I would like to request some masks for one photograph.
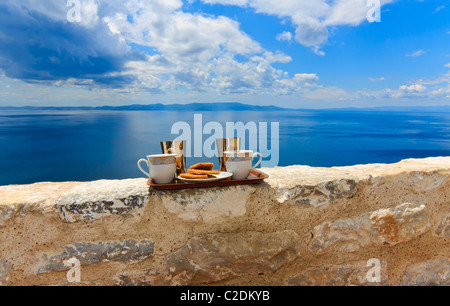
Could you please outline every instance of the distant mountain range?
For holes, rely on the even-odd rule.
[[[194,103],[190,104],[167,104],[169,105],[161,104],[140,105],[110,106],[89,107],[87,106],[71,107],[36,107],[32,106],[20,107],[0,107],[0,109],[42,110],[98,110],[121,111],[283,111],[290,110],[274,106],[257,106],[238,103]]]
[[[332,110],[354,111],[378,111],[401,112],[450,112],[450,105],[437,105],[435,106],[384,106],[368,108],[344,108],[334,109]]]
[[[2,107],[0,105],[0,110],[38,110],[42,111],[49,110],[94,110],[117,111],[178,111],[182,112],[187,111],[191,112],[226,111],[380,111],[403,112],[450,112],[450,105],[436,106],[388,106],[368,108],[344,108],[322,109],[291,109],[274,106],[260,106],[237,103],[192,103],[190,104],[157,104],[141,105],[137,104],[133,105],[115,106],[105,106],[93,107],[85,106],[63,107],[51,106],[53,107],[37,107],[33,106],[19,107],[14,107],[10,106]]]

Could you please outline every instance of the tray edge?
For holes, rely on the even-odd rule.
[[[263,172],[258,170],[253,170],[252,173],[258,173],[257,178],[255,179],[231,180],[229,179],[217,182],[197,183],[186,182],[184,183],[155,184],[151,183],[151,179],[147,180],[147,184],[151,189],[160,190],[180,190],[185,189],[204,188],[223,187],[241,185],[251,185],[260,183],[266,179],[270,177],[270,176]]]

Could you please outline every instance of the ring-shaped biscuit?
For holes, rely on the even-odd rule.
[[[189,173],[183,173],[182,175],[181,173],[179,177],[186,179],[207,179],[210,177],[207,175],[197,175]]]
[[[189,168],[188,173],[196,175],[216,175],[220,174],[220,171],[216,171],[212,170],[210,171],[204,170],[190,169]]]
[[[190,167],[190,169],[196,170],[200,170],[211,171],[214,169],[214,164],[212,163],[199,163]]]

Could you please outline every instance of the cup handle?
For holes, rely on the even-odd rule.
[[[259,156],[259,161],[257,163],[252,169],[256,169],[261,163],[263,158],[261,154],[262,153],[256,153],[253,155],[253,159],[258,156]]]
[[[144,170],[142,169],[141,164],[143,162],[145,162],[147,165],[148,167],[148,161],[145,159],[140,159],[137,164],[139,169],[145,174],[148,176],[146,177],[150,177],[150,174]]]

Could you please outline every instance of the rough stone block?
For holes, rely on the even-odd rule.
[[[55,204],[58,197],[81,183],[74,182],[64,182],[62,183],[39,183],[28,185],[22,185],[0,186],[0,227],[4,226],[8,221],[18,217],[23,217],[32,212],[38,213],[42,215],[50,215],[57,214]]]
[[[448,253],[450,181],[450,157],[403,161],[392,165],[380,164],[325,168],[298,166],[262,170],[271,176],[260,185],[173,191],[149,190],[145,179],[115,180],[88,182],[42,183],[20,186],[0,186],[0,264],[0,285],[73,285],[61,279],[62,272],[72,268],[67,261],[77,257],[82,265],[83,282],[75,285],[189,285],[223,283],[231,284],[318,285],[372,285],[366,282],[366,255],[388,259],[392,285],[448,284],[448,260],[440,259],[424,262],[427,254],[442,258]],[[122,227],[121,238],[113,230],[118,226]],[[386,273],[382,272],[382,285],[386,284]],[[306,244],[311,251],[301,250]],[[407,267],[411,262],[420,264]]]
[[[16,215],[16,214],[19,210],[17,207],[13,206],[0,206],[0,227],[4,226],[6,222]]]
[[[57,200],[56,205],[60,212],[60,216],[63,221],[70,223],[96,220],[109,215],[118,215],[123,216],[135,212],[144,207],[145,203],[149,201],[149,189],[146,184],[146,180],[138,179],[115,181],[99,181],[80,184],[62,196]]]
[[[276,196],[279,203],[289,203],[308,207],[319,208],[327,205],[339,199],[348,199],[354,197],[358,190],[358,178],[351,175],[329,169],[320,169],[304,166],[293,166],[284,168],[264,169],[265,172],[270,175],[270,179],[269,183],[276,191]]]
[[[183,285],[209,283],[215,281],[227,279],[234,276],[242,274],[261,273],[267,271],[274,271],[297,258],[300,246],[300,240],[297,234],[292,231],[280,231],[282,232],[268,233],[251,232],[234,234],[228,233],[213,234],[197,236],[191,239],[186,245],[176,252],[169,255],[166,261],[170,272]]]
[[[133,287],[146,286],[155,286],[155,280],[159,274],[151,270],[140,270],[138,271],[129,271],[121,273],[116,277],[113,281],[116,286],[129,286]]]
[[[420,235],[429,230],[431,226],[428,214],[427,213],[425,205],[419,205],[407,203],[391,208],[378,210],[371,214],[370,218],[372,221],[372,226],[376,229],[384,244],[394,245],[403,242],[408,241]]]
[[[415,265],[409,268],[404,275],[402,282],[402,286],[450,286],[450,259],[446,258],[448,259],[431,260],[421,263]]]
[[[438,236],[449,237],[450,237],[450,215],[448,215],[444,217],[439,224],[435,232]]]
[[[163,204],[169,212],[174,214],[186,221],[199,221],[209,223],[222,219],[226,219],[245,216],[246,208],[250,196],[255,192],[255,188],[251,186],[233,186],[232,187],[186,190],[182,190],[174,192],[161,192],[159,195]]]
[[[9,265],[6,261],[7,260],[2,259],[1,261],[0,259],[0,286],[6,286],[8,282],[9,276],[11,269],[10,263]]]
[[[422,234],[430,229],[431,225],[424,205],[406,203],[395,207],[380,210],[353,218],[345,218],[332,222],[327,221],[315,227],[313,232],[314,237],[310,244],[311,251],[315,254],[320,254],[332,250],[350,252],[354,252],[364,247],[374,245],[378,246],[387,245],[393,246],[399,243],[408,241]]]
[[[82,265],[93,264],[108,261],[131,263],[140,262],[153,257],[154,251],[154,241],[145,240],[140,242],[133,240],[128,240],[120,242],[108,242],[90,243],[80,242],[73,245],[65,246],[64,249],[65,251],[56,255],[50,255],[44,254],[44,264],[40,265],[37,273],[40,274],[47,272],[59,271],[63,271],[68,269],[64,262],[72,258],[77,258]]]
[[[362,261],[341,265],[333,265],[321,267],[315,267],[309,268],[297,275],[289,278],[288,285],[293,286],[384,286],[389,285],[387,273],[387,264],[385,260],[381,262],[379,274],[379,279],[375,279],[377,275],[372,272],[373,267],[366,262]]]

